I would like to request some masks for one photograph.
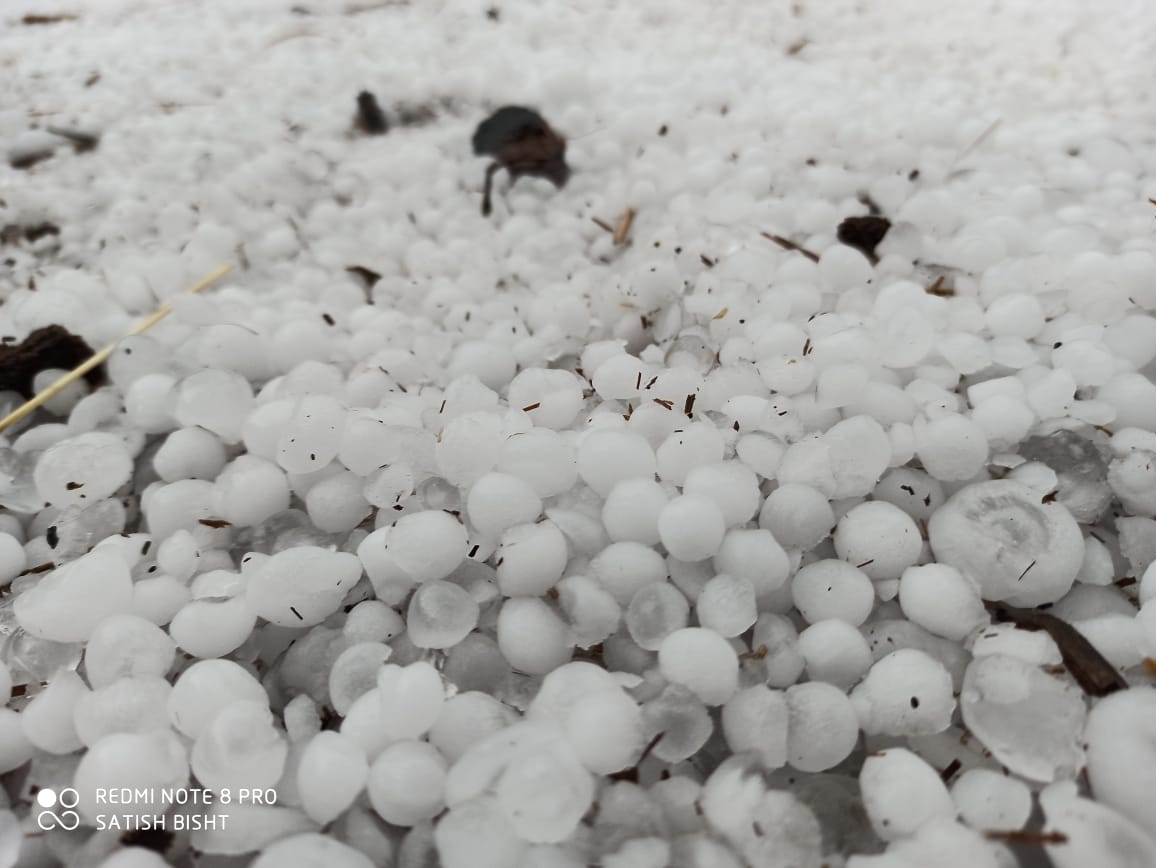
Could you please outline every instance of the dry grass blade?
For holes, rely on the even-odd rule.
[[[627,208],[620,220],[613,236],[613,245],[620,246],[625,242],[631,228],[636,213],[633,208]]]

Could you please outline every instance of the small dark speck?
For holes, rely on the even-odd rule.
[[[323,320],[329,325],[331,326],[335,325],[335,320],[331,315],[327,313],[323,313],[322,316]]]
[[[298,619],[304,621],[303,617],[296,608],[291,606],[290,610]]]
[[[925,496],[924,501],[923,501],[925,506],[930,506],[931,501],[931,497],[930,494],[929,494]]]
[[[910,698],[910,704],[913,709],[917,709],[920,703],[918,698],[914,696]]]
[[[150,549],[152,544],[151,540],[144,542],[141,552],[142,556],[147,555]]]
[[[77,489],[83,487],[83,483],[72,482],[68,482],[66,485],[66,490],[72,491]]]
[[[914,181],[918,179],[920,175],[920,171],[917,169],[913,169],[908,175],[908,181]]]
[[[51,548],[55,548],[58,544],[59,540],[57,529],[55,526],[50,526],[46,531],[46,539]]]
[[[500,10],[496,7],[491,7],[486,10],[486,16],[489,20],[494,21],[499,21],[501,14]]]
[[[665,123],[658,129],[658,135],[663,136],[667,135],[668,131],[668,127]]]
[[[317,461],[315,453],[310,453],[310,457],[311,461]]]

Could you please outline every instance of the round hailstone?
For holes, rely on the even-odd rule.
[[[160,434],[171,430],[177,425],[172,416],[172,411],[175,406],[177,383],[176,379],[168,374],[157,373],[146,375],[136,380],[128,388],[124,397],[124,407],[126,420],[135,427],[149,434]],[[100,396],[96,395],[79,402],[72,415],[76,416],[76,409],[86,406],[85,401]]]
[[[277,447],[276,459],[281,468],[290,473],[304,474],[323,468],[337,456],[344,431],[347,410],[335,399],[325,395],[307,395],[298,400],[280,436]]]
[[[939,733],[949,728],[955,707],[951,675],[941,662],[919,650],[908,648],[895,651],[876,661],[866,676],[854,689],[851,696],[862,730],[867,733],[900,736],[918,736]]]
[[[347,638],[355,642],[387,642],[404,631],[407,626],[396,610],[379,600],[366,600],[356,605],[347,615],[342,631]]]
[[[1092,865],[1141,867],[1156,864],[1156,843],[1149,830],[1104,804],[1078,796],[1078,787],[1074,781],[1066,781],[1044,788],[1039,797],[1047,829],[1063,829],[1063,843],[1046,844],[1044,849],[1055,868],[1082,868]]]
[[[875,833],[886,842],[911,836],[921,825],[935,818],[955,819],[956,810],[953,801],[938,773],[919,756],[904,748],[891,748],[869,754],[858,777],[864,807]]]
[[[595,692],[585,697],[572,711],[565,724],[566,736],[578,759],[586,769],[596,774],[614,774],[630,767],[637,761],[644,747],[644,724],[641,710],[636,702],[621,689],[614,688]]]
[[[815,488],[798,483],[787,483],[781,485],[769,494],[764,502],[759,517],[759,527],[770,531],[779,544],[786,547],[807,550],[828,537],[836,523],[834,512],[827,497]]]
[[[578,478],[576,449],[567,438],[555,431],[545,428],[534,428],[528,431],[509,437],[502,445],[500,455],[495,469],[523,480],[532,487],[539,497],[550,497],[571,490]]]
[[[847,511],[839,521],[834,534],[834,546],[839,557],[855,565],[871,578],[877,580],[898,578],[903,571],[917,562],[922,552],[922,539],[918,528],[910,516],[897,507],[882,501],[868,501],[853,507]]]
[[[906,467],[897,467],[888,472],[874,489],[872,495],[874,500],[888,502],[898,507],[915,519],[927,520],[943,504],[946,498],[941,484],[929,476],[926,472]]]
[[[166,706],[172,687],[165,679],[156,677],[122,678],[110,685],[82,695],[76,703],[73,716],[77,734],[83,743],[90,747],[112,732],[147,732],[158,729],[170,729]]]
[[[99,432],[90,432],[55,443],[44,451],[37,461],[33,476],[38,498],[59,508],[74,505],[87,505],[110,497],[129,480],[133,470],[133,458],[123,440],[114,434]]]
[[[238,596],[227,600],[207,599],[195,600],[186,604],[173,616],[169,629],[170,636],[182,650],[193,657],[202,658],[222,657],[240,647],[250,636],[256,623],[256,615],[250,610],[244,596]]]
[[[508,706],[488,694],[477,691],[468,691],[456,695],[447,700],[437,722],[429,734],[429,741],[453,764],[473,745],[513,724],[518,718],[517,714]]]
[[[502,473],[488,473],[479,479],[470,489],[466,499],[466,512],[472,526],[478,530],[482,535],[495,538],[514,526],[533,522],[541,515],[542,501],[531,485],[520,478]]]
[[[419,661],[403,667],[393,664],[386,664],[377,670],[377,687],[382,709],[381,728],[388,737],[395,739],[420,738],[436,723],[445,701],[445,689],[441,676],[431,663]]]
[[[604,361],[593,371],[591,383],[596,393],[605,400],[616,400],[636,397],[639,393],[642,383],[650,381],[652,375],[649,366],[636,357],[625,353],[615,355]]]
[[[568,547],[565,537],[555,522],[546,521],[536,524],[522,524],[509,528],[502,536],[498,553],[499,563],[496,573],[497,583],[505,596],[536,595],[544,593],[556,584],[562,575],[568,561]]]
[[[863,496],[870,493],[891,463],[892,453],[891,441],[885,429],[871,416],[859,415],[840,421],[829,428],[822,437],[822,443],[826,448],[830,471],[834,479],[835,487],[832,496],[836,498]]]
[[[1151,830],[1156,814],[1151,798],[1156,779],[1156,725],[1156,689],[1145,685],[1113,694],[1099,701],[1089,714],[1084,736],[1087,747],[1087,768],[1092,790],[1097,800],[1112,807],[1145,829]]]
[[[349,646],[338,655],[329,671],[328,686],[330,704],[338,714],[344,716],[356,700],[377,686],[378,674],[382,666],[392,655],[392,647],[376,641],[363,641]]]
[[[830,619],[812,624],[799,634],[797,647],[805,662],[807,674],[812,681],[827,682],[847,691],[859,681],[872,665],[871,649],[866,639],[858,629],[845,621]]]
[[[653,583],[663,583],[667,577],[667,568],[664,559],[650,547],[634,542],[620,542],[608,546],[591,560],[589,567],[590,575],[623,607],[628,606],[639,589]]]
[[[446,761],[436,749],[424,741],[402,740],[389,745],[375,759],[368,772],[367,789],[371,805],[380,817],[392,825],[410,827],[436,816],[445,806]]]
[[[929,520],[929,540],[937,561],[954,567],[979,587],[983,600],[1007,601],[1017,606],[1034,606],[1057,601],[1070,589],[1083,561],[1084,540],[1078,524],[1064,506],[1057,502],[1042,503],[1038,492],[1012,480],[997,480],[972,484],[956,492]]]
[[[660,541],[658,526],[659,515],[671,499],[665,488],[655,480],[638,478],[621,481],[610,490],[603,506],[601,517],[608,536],[614,542],[631,541],[653,546]]]
[[[462,641],[478,623],[480,610],[479,603],[461,586],[446,581],[432,581],[420,585],[411,597],[406,616],[406,627],[410,641],[418,648],[437,649],[450,648]]]
[[[914,426],[916,454],[926,470],[933,478],[942,481],[961,481],[973,478],[982,470],[988,459],[989,451],[987,436],[979,424],[965,416],[958,414],[950,414],[927,421],[917,417]]]
[[[579,575],[564,578],[556,586],[559,593],[559,604],[569,620],[571,633],[577,647],[585,649],[602,642],[617,630],[621,616],[621,607],[610,593],[589,577]]]
[[[767,685],[776,688],[784,688],[794,684],[804,672],[805,662],[798,648],[798,633],[792,621],[784,616],[770,613],[763,613],[757,621],[753,632],[752,645],[756,648],[766,648],[766,653],[763,659]]]
[[[495,796],[483,795],[454,805],[438,822],[433,830],[440,864],[446,868],[506,868],[513,865],[521,865],[528,846],[517,834],[501,809]]]
[[[593,777],[577,760],[566,744],[555,746],[543,746],[536,750],[527,750],[516,753],[498,780],[495,792],[500,806],[519,837],[531,843],[557,843],[565,840],[573,834],[593,802],[595,790]]]
[[[76,767],[72,785],[79,795],[77,809],[89,823],[96,823],[98,815],[111,813],[107,804],[98,804],[98,793],[119,792],[125,787],[138,796],[126,811],[149,816],[163,814],[172,802],[163,797],[187,786],[189,779],[189,765],[186,751],[179,738],[170,731],[157,730],[146,733],[114,733],[102,739],[85,753]]]
[[[641,435],[628,431],[612,429],[593,430],[585,436],[579,445],[577,457],[577,467],[579,475],[593,489],[605,498],[620,481],[630,479],[653,479],[656,469],[655,454],[647,440]]]
[[[365,480],[351,472],[345,471],[321,480],[311,487],[305,496],[306,509],[311,520],[317,528],[327,533],[345,533],[356,527],[369,515],[371,508],[362,491]]]
[[[187,581],[196,572],[201,556],[198,545],[192,533],[186,530],[181,530],[173,534],[163,541],[157,549],[157,564],[161,572],[182,581]]]
[[[671,556],[681,561],[694,562],[712,557],[719,551],[725,535],[726,527],[722,513],[713,501],[699,496],[683,495],[673,499],[660,513],[658,527],[661,540]]]
[[[1032,813],[1032,793],[1026,784],[1018,779],[987,768],[974,768],[966,771],[956,779],[951,788],[951,795],[957,811],[966,824],[979,831],[994,829],[1010,830],[1023,828]]]
[[[657,472],[664,482],[683,486],[690,471],[700,466],[716,464],[722,461],[725,453],[725,442],[722,434],[710,422],[696,421],[667,436],[656,452]]]
[[[669,682],[682,685],[690,690],[706,705],[723,705],[738,688],[738,659],[735,650],[722,636],[709,629],[691,627],[678,630],[665,637],[659,649],[658,658],[660,671]]]
[[[74,671],[62,669],[54,674],[45,689],[36,695],[20,714],[26,739],[41,750],[51,754],[69,754],[81,748],[83,744],[74,725],[75,710],[81,698],[89,692],[82,679]]]
[[[193,427],[180,429],[170,433],[153,457],[153,466],[162,480],[168,482],[191,478],[211,480],[217,476],[227,461],[227,453],[219,438],[203,428]]]
[[[809,624],[833,618],[843,620],[855,626],[861,625],[871,613],[875,600],[875,591],[870,579],[862,570],[844,561],[835,559],[824,559],[807,565],[798,570],[791,582],[791,593],[795,606]]]
[[[739,461],[726,461],[718,463],[696,467],[687,474],[683,487],[684,494],[704,497],[714,501],[722,513],[727,526],[731,527],[745,523],[752,518],[759,509],[761,497],[758,478],[754,472]]]
[[[726,638],[733,638],[743,633],[755,623],[757,616],[755,590],[751,583],[746,579],[723,574],[711,579],[705,586],[696,601],[695,608],[700,624]]]
[[[571,655],[571,641],[565,624],[543,600],[529,597],[514,597],[502,604],[497,623],[497,640],[502,653],[513,668],[532,675],[547,673],[569,660]]]
[[[135,615],[123,614],[104,619],[92,633],[85,651],[85,671],[89,684],[94,688],[106,686],[123,677],[165,676],[172,665],[175,655],[173,640],[154,624]]]
[[[191,597],[188,587],[180,581],[170,576],[163,575],[156,578],[138,580],[133,587],[132,613],[144,618],[159,626],[169,623]]]
[[[283,775],[289,747],[283,733],[275,728],[267,699],[258,701],[236,701],[223,708],[205,727],[197,737],[192,750],[190,764],[194,775],[203,786],[219,791],[228,790],[235,792],[242,787],[261,789],[273,787]]]
[[[674,632],[686,627],[689,619],[690,606],[684,595],[674,586],[664,581],[647,584],[635,593],[625,613],[625,625],[631,637],[640,648],[651,651],[658,651],[666,638]]]
[[[750,751],[757,755],[764,770],[778,769],[787,763],[788,750],[789,710],[784,693],[770,689],[764,685],[757,685],[739,691],[723,706],[721,717],[722,728],[727,744],[734,753]]]
[[[368,777],[369,767],[362,749],[348,737],[333,731],[321,731],[311,739],[303,752],[297,768],[297,789],[301,797],[303,810],[317,823],[325,826],[342,814],[353,802],[363,789]]]
[[[329,836],[316,833],[302,833],[282,838],[261,848],[261,852],[251,864],[249,868],[372,868],[374,862],[359,850],[340,842]]]
[[[749,582],[760,608],[768,605],[775,592],[784,585],[790,572],[791,565],[789,556],[769,530],[735,528],[728,531],[713,562],[717,571]]]
[[[805,772],[820,772],[834,767],[848,757],[858,741],[859,727],[854,708],[845,693],[832,685],[819,682],[810,682],[789,687],[785,695],[789,713],[787,762],[795,769]]]
[[[904,615],[910,620],[937,636],[960,642],[990,620],[976,587],[955,568],[944,564],[927,564],[906,568],[900,579],[898,599]]]
[[[1035,663],[1002,654],[990,654],[974,658],[967,668],[960,695],[960,706],[964,723],[997,760],[1013,772],[1031,781],[1048,782],[1073,776],[1084,762],[1081,740],[1092,741],[1083,731],[1087,712],[1082,691],[1076,685],[1050,675]]]
[[[4,774],[26,764],[38,750],[28,739],[24,732],[22,714],[10,708],[0,708],[0,769]]]
[[[154,541],[162,542],[178,530],[198,530],[203,533],[206,529],[198,522],[212,517],[216,498],[215,484],[202,480],[182,480],[177,482],[156,487],[143,501],[146,522]]]
[[[415,581],[420,582],[445,578],[457,568],[465,558],[468,550],[468,536],[465,528],[455,516],[441,510],[427,510],[403,516],[393,527],[389,536],[388,549],[398,566]]]
[[[131,611],[133,596],[133,587],[129,569],[123,558],[111,549],[99,548],[42,576],[36,583],[15,597],[13,610],[17,623],[32,636],[56,642],[69,643],[86,641],[105,618]]]
[[[583,406],[583,381],[575,374],[569,371],[556,369],[529,368],[517,374],[509,384],[507,398],[509,406],[527,413],[535,426],[558,430],[569,428]]]
[[[510,382],[517,372],[517,361],[512,351],[507,347],[495,342],[473,340],[463,342],[455,347],[447,367],[447,374],[454,379],[468,375],[476,376],[482,383],[491,389],[500,390]]]
[[[253,675],[236,663],[226,660],[202,660],[188,667],[176,680],[168,701],[168,712],[174,728],[194,740],[212,720],[225,708],[237,702],[252,701],[269,702],[265,690]]]
[[[6,587],[27,567],[27,557],[23,546],[19,539],[7,533],[0,533],[0,587]],[[655,529],[655,543],[657,540],[657,530]]]
[[[254,405],[254,399],[251,386],[245,378],[232,371],[208,369],[195,373],[183,380],[179,389],[173,415],[180,424],[187,427],[198,426],[214,433],[226,444],[240,443],[242,426]]]
[[[1010,336],[1028,339],[1035,337],[1045,325],[1044,310],[1039,300],[1033,295],[1017,293],[1001,296],[993,300],[985,313],[985,319],[988,330],[993,336]]]
[[[245,587],[246,598],[252,613],[275,624],[288,627],[306,627],[318,624],[339,609],[346,593],[357,583],[362,573],[361,563],[355,555],[309,546],[301,546],[278,552],[249,577]]]

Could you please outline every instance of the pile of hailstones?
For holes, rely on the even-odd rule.
[[[590,344],[573,370],[525,369],[489,344],[462,344],[454,359],[467,370],[444,389],[416,388],[422,369],[411,352],[384,349],[349,373],[312,360],[252,391],[264,346],[242,330],[219,328],[217,352],[234,370],[175,371],[159,343],[134,337],[111,359],[109,388],[55,399],[67,422],[27,429],[3,455],[8,475],[0,537],[6,639],[2,691],[28,683],[22,709],[0,709],[0,771],[29,767],[25,787],[75,786],[85,823],[95,824],[97,788],[276,789],[276,804],[218,806],[230,823],[180,836],[173,845],[215,855],[260,852],[254,866],[427,864],[434,849],[445,868],[535,866],[816,868],[845,856],[851,868],[1014,865],[998,834],[1024,828],[1038,805],[1057,866],[1155,865],[1156,690],[1145,685],[1144,657],[1156,654],[1156,602],[1137,607],[1112,580],[1131,571],[1142,603],[1156,598],[1152,520],[1156,507],[1156,433],[1126,426],[1111,436],[1062,430],[1027,438],[1024,382],[1011,375],[971,386],[972,414],[944,389],[938,411],[916,414],[910,392],[839,369],[819,383],[827,407],[787,386],[812,381],[825,338],[804,358],[802,329],[781,324],[763,331],[760,368],[717,360],[701,338],[682,336],[664,357],[628,355],[619,341]],[[991,621],[984,600],[1024,607],[1050,603],[1137,686],[1092,702],[1065,672],[1052,638]],[[77,840],[51,832],[41,846],[110,866],[131,864],[108,832]],[[133,805],[134,813],[190,810],[162,802]]]

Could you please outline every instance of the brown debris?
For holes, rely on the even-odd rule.
[[[989,840],[1012,844],[1066,844],[1069,838],[1063,833],[1058,831],[1028,830],[1012,829],[1010,830],[988,830],[983,834]]]
[[[354,125],[357,130],[368,135],[382,135],[388,131],[388,122],[373,93],[368,91],[361,91],[357,97],[357,112],[355,116]]]
[[[218,529],[232,526],[232,523],[226,520],[220,519],[199,519],[197,523],[208,527]]]
[[[21,23],[26,26],[42,26],[65,22],[78,20],[79,16],[75,14],[25,14],[21,20]]]
[[[37,373],[47,369],[70,370],[93,356],[93,350],[82,339],[58,325],[48,325],[33,331],[21,343],[0,345],[0,390],[16,391],[26,398],[33,398],[33,381]],[[94,386],[103,382],[103,372],[98,368],[86,374],[86,379]]]
[[[860,251],[874,263],[878,262],[876,247],[883,239],[892,225],[886,217],[870,215],[849,217],[843,220],[837,228],[836,235],[838,241]]]
[[[800,253],[813,262],[818,263],[819,259],[818,255],[785,237],[763,231],[759,234],[787,250]]]
[[[632,226],[636,211],[632,208],[627,208],[620,219],[613,236],[613,244],[620,247],[626,240]]]
[[[954,288],[944,287],[945,277],[941,275],[936,278],[932,285],[926,289],[926,293],[940,297],[954,297],[956,293]]]

